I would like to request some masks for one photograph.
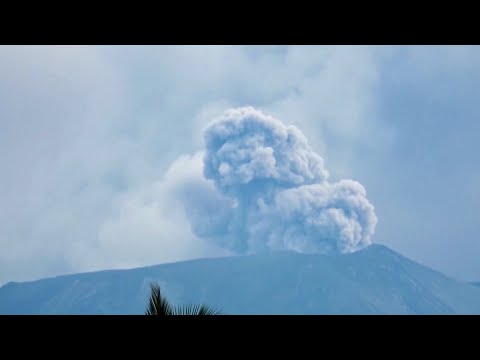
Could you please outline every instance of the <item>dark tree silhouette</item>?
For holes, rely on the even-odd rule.
[[[182,306],[173,307],[163,295],[162,297],[161,291],[159,285],[155,283],[151,283],[151,293],[148,306],[145,315],[218,315],[221,313],[219,311],[210,307],[206,305],[190,304]]]

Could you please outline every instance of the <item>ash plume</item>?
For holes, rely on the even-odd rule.
[[[329,176],[321,156],[313,151],[306,138],[299,129],[293,126],[285,126],[282,122],[251,107],[228,110],[204,129],[205,150],[191,158],[203,162],[203,179],[199,181],[187,181],[182,188],[182,198],[192,230],[197,236],[235,253],[241,254],[280,250],[292,250],[304,253],[349,253],[370,245],[377,221],[374,208],[367,198],[365,188],[354,180],[344,180],[334,183],[328,181]]]

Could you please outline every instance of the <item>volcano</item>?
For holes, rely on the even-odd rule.
[[[382,245],[373,245],[351,254],[333,255],[302,254],[293,252],[275,252],[262,254],[193,260],[125,270],[110,270],[61,276],[29,282],[10,282],[0,288],[0,314],[143,314],[148,300],[150,283],[154,281],[160,284],[162,291],[173,304],[204,303],[216,308],[226,314],[480,314],[480,287],[453,279],[413,261]]]

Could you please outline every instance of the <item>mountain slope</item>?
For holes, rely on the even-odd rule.
[[[0,314],[143,314],[147,303],[150,281],[157,281],[172,303],[204,302],[230,314],[427,314],[480,313],[480,288],[456,281],[410,260],[383,246],[374,245],[353,254],[329,256],[283,252],[260,255],[195,260],[127,270],[113,270],[64,276],[24,283],[9,283],[0,288]]]

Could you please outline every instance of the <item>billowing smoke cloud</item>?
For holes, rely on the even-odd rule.
[[[193,233],[226,249],[241,254],[277,250],[293,250],[306,253],[352,252],[369,245],[377,222],[373,207],[366,197],[366,191],[360,183],[352,180],[342,180],[336,183],[328,183],[328,173],[324,166],[322,158],[311,149],[304,135],[295,126],[286,126],[279,121],[252,108],[248,107],[229,110],[205,129],[204,134],[206,148],[203,154],[203,171],[204,179],[200,182],[188,182],[183,185],[180,192]]]
[[[257,193],[270,188],[286,188],[325,181],[329,175],[323,166],[323,159],[311,150],[304,135],[294,126],[285,127],[282,123],[251,108],[229,109],[223,117],[205,129],[206,153],[204,160],[204,171],[206,178],[213,179],[217,187],[223,192],[235,195]]]

